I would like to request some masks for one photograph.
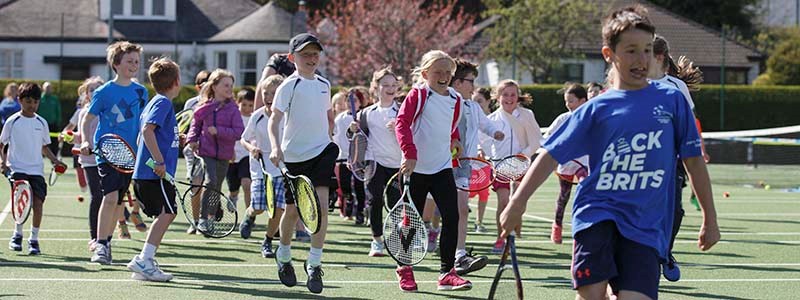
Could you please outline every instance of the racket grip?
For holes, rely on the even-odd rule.
[[[155,162],[151,157],[145,164],[149,167],[153,169],[155,169]],[[172,175],[168,173],[165,173],[164,178],[171,182],[175,180],[174,179]]]

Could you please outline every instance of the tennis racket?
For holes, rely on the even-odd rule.
[[[403,196],[403,183],[405,177],[401,175],[402,173],[398,172],[391,177],[387,182],[384,188],[383,192],[384,208],[388,213]]]
[[[130,174],[134,172],[136,155],[131,147],[123,138],[118,135],[109,133],[102,136],[100,138],[91,152],[107,162],[110,166],[121,173]],[[73,149],[72,154],[80,154],[80,149]]]
[[[471,170],[468,189],[459,187],[460,190],[468,192],[478,192],[490,187],[494,181],[494,168],[491,162],[481,158],[475,157],[463,157],[458,159],[459,166],[469,165]]]
[[[502,255],[501,260],[491,285],[488,300],[499,299],[514,299],[514,295],[518,299],[523,299],[523,288],[519,270],[518,262],[516,254],[515,237],[512,233],[507,238],[503,254]],[[509,277],[507,272],[504,272],[509,269],[512,269],[513,280],[505,277]],[[509,267],[509,257],[511,261],[511,265]],[[512,289],[511,284],[516,287]]]
[[[7,177],[11,186],[11,206],[12,216],[16,224],[24,224],[30,214],[33,199],[33,195],[30,184],[27,180],[15,180],[11,178],[10,173],[8,171],[3,174]]]
[[[418,211],[415,207],[411,199],[410,190],[410,179],[403,175],[403,195],[390,211],[387,216],[384,223],[384,233],[385,237],[384,241],[387,251],[391,257],[401,265],[415,265],[422,261],[427,253],[427,249],[428,231]]]
[[[359,127],[358,131],[350,140],[349,153],[347,163],[348,168],[350,169],[354,177],[360,181],[368,181],[374,174],[376,167],[375,160],[366,160],[366,153],[368,145],[368,138]],[[354,119],[356,118],[356,106],[355,102],[358,92],[352,90],[348,95],[351,113]]]
[[[49,186],[51,186],[55,185],[59,177],[65,173],[67,169],[68,168],[64,165],[60,164],[54,164],[49,175],[48,182]],[[61,158],[59,154],[58,158],[59,162]]]
[[[264,178],[265,184],[265,192],[264,192],[268,217],[271,219],[274,217],[276,208],[275,190],[273,184],[272,175],[267,172],[265,163],[261,155],[258,159],[260,164],[262,172],[262,178]]]
[[[502,183],[509,183],[518,180],[524,176],[531,164],[530,158],[522,154],[515,154],[496,161],[494,166],[495,176],[495,180]]]
[[[588,168],[582,163],[578,159],[574,159],[564,164],[559,166],[555,172],[556,175],[562,180],[575,184],[579,183],[588,176]]]
[[[181,181],[176,181],[173,176],[167,173],[164,178],[174,184],[176,183],[189,187],[180,198],[182,209],[187,220],[197,231],[201,232],[204,236],[214,238],[222,238],[232,234],[238,223],[238,213],[233,202],[221,192],[208,186],[204,185]],[[207,219],[207,226],[203,228],[194,222],[193,216],[196,209],[201,210],[197,214],[203,219]],[[202,202],[200,206],[191,205],[191,197],[199,191],[202,191]],[[151,157],[145,164],[154,169],[155,163]]]
[[[176,114],[176,120],[178,128],[178,133],[183,134],[187,134],[193,119],[193,113],[194,113],[193,109],[189,108],[190,109],[185,109],[177,113]]]
[[[320,203],[312,182],[307,176],[303,175],[293,176],[285,168],[281,168],[281,170],[284,180],[288,182],[289,191],[293,196],[300,218],[308,231],[312,234],[318,233],[321,227],[321,208]]]

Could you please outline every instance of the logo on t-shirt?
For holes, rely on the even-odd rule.
[[[644,166],[649,154],[663,147],[660,140],[663,130],[635,133],[631,139],[620,138],[609,144],[603,154],[599,177],[596,187],[597,190],[611,190],[615,191],[640,190],[651,188],[659,188],[663,182],[664,170],[645,170]],[[650,159],[659,159],[657,156]]]
[[[665,110],[663,106],[662,105],[658,105],[653,108],[653,112],[654,118],[663,124],[668,124],[673,118],[673,114]]]

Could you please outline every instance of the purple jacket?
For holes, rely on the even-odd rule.
[[[231,160],[235,158],[234,147],[235,143],[240,139],[244,129],[241,116],[237,105],[232,101],[228,101],[219,108],[219,102],[214,101],[210,101],[196,108],[189,132],[188,137],[188,142],[199,142],[199,155],[203,157],[209,157],[221,160]],[[207,130],[212,126],[216,127],[218,133],[216,136],[209,134]]]

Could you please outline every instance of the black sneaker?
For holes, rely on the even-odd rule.
[[[306,284],[309,291],[313,293],[317,294],[321,293],[323,289],[323,285],[322,276],[324,276],[324,272],[322,271],[321,266],[312,267],[310,273],[307,267],[307,263],[304,263],[304,269],[307,273],[308,277]]]
[[[456,273],[460,276],[462,276],[472,272],[480,270],[486,266],[488,262],[488,258],[486,256],[482,256],[474,257],[470,253],[458,259],[455,263],[455,267]]]
[[[38,255],[41,253],[38,240],[28,240],[28,245],[29,249],[28,254],[31,255]]]
[[[16,236],[12,236],[9,242],[9,249],[15,251],[20,251],[22,250],[22,246],[21,244],[22,240],[22,236],[20,235],[14,235]]]
[[[297,283],[296,274],[291,262],[283,264],[277,261],[277,256],[276,258],[276,262],[278,266],[278,273],[281,283],[288,287],[294,287]]]
[[[239,228],[241,237],[244,239],[248,239],[251,235],[252,228],[254,223],[254,218],[245,218],[245,220],[240,224]]]
[[[267,258],[273,258],[275,257],[275,253],[273,251],[272,247],[271,242],[269,242],[265,239],[262,244],[261,249],[261,251],[262,257]]]
[[[356,215],[356,219],[355,224],[358,225],[364,225],[365,223],[365,218],[363,214],[359,213]]]

